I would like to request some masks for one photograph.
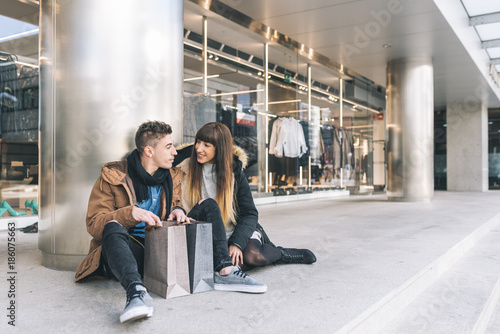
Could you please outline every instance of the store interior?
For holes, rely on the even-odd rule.
[[[214,121],[222,122],[230,128],[236,144],[245,150],[248,157],[248,165],[245,172],[255,196],[280,196],[323,191],[348,190],[352,193],[369,193],[385,189],[385,88],[363,77],[312,61],[301,50],[300,46],[275,43],[231,21],[215,15],[208,17],[204,28],[204,10],[192,3],[186,3],[184,11],[184,78],[183,143],[191,143],[197,129],[207,122]],[[0,130],[0,194],[4,212],[11,209],[20,215],[28,215],[37,210],[38,184],[39,85],[38,52],[38,11],[33,5],[14,9],[21,20],[14,20],[0,10],[0,24],[22,32],[18,35],[6,30],[0,38],[1,123]],[[435,150],[435,189],[446,189],[446,111],[440,109],[435,112],[436,145]],[[490,114],[490,189],[500,188],[495,160],[498,156],[498,111],[491,109]],[[203,29],[207,38],[207,49],[203,50]],[[294,145],[278,147],[285,139]]]
[[[203,57],[203,16],[196,7],[187,5],[184,12],[184,86],[183,143],[192,142],[197,129],[207,122],[216,121],[226,124],[232,132],[236,145],[244,149],[249,159],[245,172],[254,195],[276,196],[347,189],[355,192],[362,188],[374,189],[374,150],[379,146],[383,151],[383,111],[385,107],[385,89],[362,77],[355,78],[309,61],[296,50],[277,44],[269,44],[266,51],[264,39],[227,20],[215,17],[207,18],[206,33],[207,37],[206,68]],[[38,210],[38,122],[39,109],[38,26],[34,24],[36,12],[25,14],[32,19],[21,21],[3,17],[6,26],[18,25],[25,35],[3,41],[0,36],[0,79],[2,87],[0,149],[0,189],[3,206],[18,215],[28,215]],[[382,155],[379,159],[382,166],[378,183],[381,189],[385,183]],[[373,138],[376,125],[380,138]],[[206,70],[206,85],[203,79]]]

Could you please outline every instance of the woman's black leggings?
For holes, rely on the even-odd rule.
[[[241,266],[242,270],[246,271],[256,267],[263,267],[273,263],[281,258],[281,252],[274,245],[261,243],[259,240],[253,239],[249,239],[246,247],[243,252],[243,263]]]

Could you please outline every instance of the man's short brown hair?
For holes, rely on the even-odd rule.
[[[138,151],[142,155],[145,147],[149,145],[155,147],[156,145],[163,137],[172,133],[172,129],[170,125],[165,123],[161,121],[148,121],[141,124],[138,129],[135,136],[135,143]]]

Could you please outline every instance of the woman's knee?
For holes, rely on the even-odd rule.
[[[213,211],[220,212],[219,206],[215,200],[211,198],[207,198],[197,205],[201,206],[200,207],[200,209],[205,211],[206,212],[211,212]]]
[[[250,245],[250,247],[247,247],[244,252],[243,256],[244,256],[243,262],[249,265],[257,267],[266,266],[268,263],[267,259],[263,253],[258,248],[253,245]]]

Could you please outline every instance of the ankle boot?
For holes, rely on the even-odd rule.
[[[313,252],[307,249],[299,249],[289,248],[277,247],[280,251],[282,255],[281,259],[275,262],[277,263],[288,264],[292,263],[303,264],[311,264],[316,262],[316,258]]]

